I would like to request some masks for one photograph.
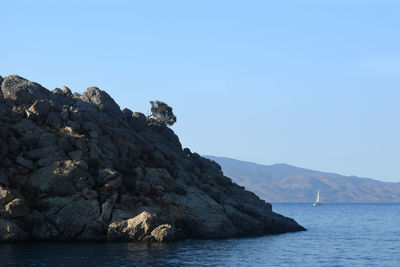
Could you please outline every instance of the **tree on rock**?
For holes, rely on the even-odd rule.
[[[155,100],[157,101],[150,101],[152,115],[148,117],[152,120],[152,121],[160,124],[172,126],[176,121],[176,117],[173,113],[173,109],[167,104],[161,101]]]

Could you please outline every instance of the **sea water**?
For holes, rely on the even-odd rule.
[[[310,204],[302,204],[288,203],[286,204],[273,204],[273,210],[295,219],[302,225],[307,228],[307,232],[302,232],[252,238],[213,240],[190,240],[169,244],[102,243],[38,243],[0,244],[0,266],[181,266],[224,266],[381,266],[400,266],[400,204],[327,204],[315,207]]]

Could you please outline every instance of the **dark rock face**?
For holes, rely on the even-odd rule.
[[[122,111],[109,95],[95,87],[88,88],[81,97],[66,87],[49,91],[38,84],[26,80],[18,76],[6,76],[2,83],[2,98],[0,102],[0,241],[41,240],[66,241],[144,241],[167,242],[188,238],[219,238],[264,235],[306,230],[293,220],[273,212],[270,205],[224,176],[219,165],[192,152],[188,149],[182,149],[179,139],[170,128],[149,123],[144,115],[127,109]]]
[[[45,99],[49,97],[50,93],[49,91],[37,83],[31,82],[19,76],[15,75],[11,75],[4,78],[2,82],[1,89],[2,89],[3,97],[14,100],[19,104],[30,104],[37,100]]]
[[[107,111],[115,113],[121,113],[119,106],[115,102],[107,93],[101,90],[96,87],[90,87],[82,94],[81,99],[86,102],[96,104],[100,111],[108,110]]]
[[[0,102],[3,98],[3,95],[2,90],[0,90]],[[1,75],[0,78],[0,89],[1,89],[1,85],[3,81],[3,77]]]

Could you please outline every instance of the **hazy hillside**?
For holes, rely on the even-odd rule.
[[[234,182],[236,182],[254,192],[262,198],[271,202],[311,202],[315,200],[317,189],[321,189],[321,202],[400,202],[400,183],[381,182],[376,180],[351,176],[344,176],[332,173],[327,173],[300,168],[285,164],[278,164],[267,166],[223,157],[205,156],[215,161],[220,164],[225,175],[232,178]]]

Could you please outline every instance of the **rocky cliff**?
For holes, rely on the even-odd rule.
[[[219,238],[264,235],[306,230],[293,220],[273,212],[270,205],[224,176],[218,164],[182,148],[178,138],[170,128],[148,122],[143,114],[120,108],[108,94],[95,87],[88,88],[82,95],[72,92],[66,87],[50,91],[38,84],[12,74],[0,80],[1,87],[0,96],[0,241],[42,240],[47,241],[172,241],[187,238]]]

